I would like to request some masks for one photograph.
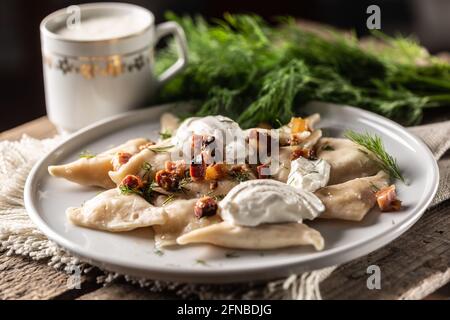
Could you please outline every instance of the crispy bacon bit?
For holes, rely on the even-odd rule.
[[[132,156],[132,154],[125,152],[118,152],[113,158],[111,164],[112,162],[113,168],[114,170],[118,170],[121,166],[127,163]]]
[[[206,166],[203,162],[201,163],[192,163],[190,166],[190,175],[192,180],[195,181],[200,181],[204,179],[205,177]]]
[[[139,150],[141,151],[148,148],[149,147],[156,144],[154,143],[156,142],[150,141],[149,142],[140,146],[139,145]]]
[[[197,218],[200,218],[208,216],[212,216],[216,214],[218,209],[218,207],[217,203],[213,198],[208,196],[204,196],[197,201],[195,206],[194,209],[194,213]]]
[[[137,189],[142,188],[144,184],[143,183],[142,179],[140,177],[133,175],[127,175],[121,182],[120,186],[125,186],[128,188],[133,189]]]
[[[377,203],[379,207],[382,212],[393,211],[399,211],[401,208],[401,201],[397,199],[396,191],[395,189],[395,185],[390,185],[392,186],[385,187],[376,192],[375,194],[377,201]]]
[[[178,188],[181,177],[175,172],[171,172],[164,169],[158,171],[155,176],[155,180],[158,185],[162,188],[168,191],[176,191]]]
[[[265,174],[264,170],[265,171],[269,171],[269,165],[267,164],[263,164],[256,167],[257,171],[258,179],[265,179],[270,178],[270,174]]]
[[[315,157],[315,153],[313,149],[305,148],[297,148],[292,152],[291,157],[291,161],[298,159],[299,157],[303,157],[307,159],[311,159]]]
[[[166,161],[165,164],[165,170],[169,172],[174,173],[182,177],[184,177],[186,169],[186,164],[184,160],[180,160],[178,161]]]
[[[291,132],[292,134],[298,133],[309,130],[307,122],[308,121],[300,117],[292,117],[290,122]]]
[[[218,186],[218,181],[216,180],[212,181],[211,181],[209,185],[209,189],[212,190],[216,189]]]
[[[221,163],[222,164],[216,164],[208,166],[206,169],[205,179],[210,181],[213,180],[219,180],[225,177],[227,173],[227,169],[226,165]]]

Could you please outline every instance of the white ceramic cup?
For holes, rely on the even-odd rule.
[[[93,3],[79,5],[79,25],[83,26],[83,22],[95,20],[99,17],[132,17],[134,28],[122,30],[120,36],[100,38],[92,31],[92,38],[85,39],[61,33],[75,13],[64,9],[52,13],[43,20],[40,26],[46,102],[48,117],[62,131],[72,132],[100,119],[132,109],[145,106],[149,103],[159,87],[183,69],[187,62],[187,45],[183,29],[175,22],[167,22],[155,26],[153,13],[136,5],[121,3]],[[161,38],[168,35],[173,35],[178,49],[178,60],[158,77],[154,74],[154,47]],[[136,25],[136,20],[142,25]]]

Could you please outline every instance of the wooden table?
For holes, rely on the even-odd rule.
[[[450,285],[444,286],[450,281],[450,201],[447,201],[428,212],[409,230],[402,236],[388,245],[364,257],[355,260],[341,266],[327,279],[320,285],[324,299],[398,299],[405,298],[424,299],[448,299],[450,295]],[[0,299],[168,299],[177,297],[170,293],[153,293],[122,281],[103,287],[95,282],[95,277],[100,273],[94,272],[82,278],[81,289],[67,289],[68,275],[58,271],[47,265],[45,261],[35,261],[19,256],[8,256],[4,253],[0,253]],[[17,140],[24,134],[41,139],[53,136],[57,131],[45,116],[0,134],[0,140]],[[366,271],[368,266],[376,264],[381,268],[381,290],[368,290],[366,284],[368,275]]]

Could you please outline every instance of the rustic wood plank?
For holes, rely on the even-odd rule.
[[[66,274],[65,272],[61,272],[46,264],[47,261],[35,261],[25,257],[19,256],[7,256],[5,251],[0,254],[0,300],[13,299],[53,299],[63,297],[76,297],[96,289],[100,286],[94,282],[94,274],[87,276],[85,275],[81,276],[81,289],[70,289],[68,283],[70,275]]]
[[[322,294],[325,299],[422,299],[450,281],[450,200],[449,200],[425,213],[423,217],[405,234],[390,244],[368,255],[341,266],[333,272],[331,276],[322,283],[321,288]],[[365,272],[370,265],[379,265],[381,272],[381,290],[369,290],[365,284],[369,275]]]
[[[106,286],[87,294],[80,296],[77,300],[158,300],[175,299],[179,299],[175,294],[166,292],[152,292],[148,289],[139,287],[139,286],[124,282],[114,283]]]
[[[0,134],[0,140],[19,140],[23,134],[26,134],[37,139],[49,138],[55,135],[57,131],[55,127],[46,116],[44,116],[14,128],[1,133]]]

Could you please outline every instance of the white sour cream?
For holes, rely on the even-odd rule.
[[[195,117],[186,119],[179,127],[172,141],[174,143],[182,150],[188,150],[185,148],[190,148],[190,139],[193,134],[214,136],[217,148],[225,148],[227,162],[232,162],[231,159],[239,159],[238,163],[242,162],[245,158],[245,137],[244,132],[237,123],[230,118],[219,115],[217,116]]]
[[[260,179],[258,180],[252,180],[241,183],[233,188],[219,204],[222,219],[235,225],[248,226],[253,227],[265,223],[301,222],[304,218],[312,220],[325,210],[324,205],[317,196],[310,192],[296,189],[279,181],[268,179]]]
[[[287,184],[297,189],[306,191],[313,192],[321,188],[326,186],[329,180],[330,176],[330,164],[326,161],[322,159],[314,160],[309,160],[300,156],[298,159],[291,161],[291,167],[289,175],[287,180]]]

